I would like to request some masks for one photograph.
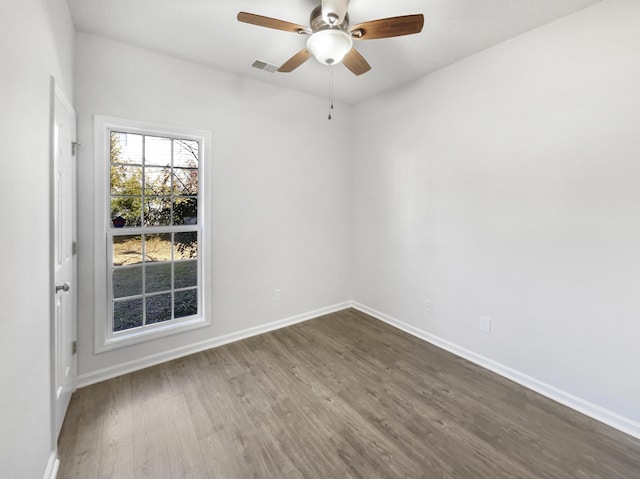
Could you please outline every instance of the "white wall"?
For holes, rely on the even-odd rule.
[[[373,309],[614,413],[640,423],[640,347],[640,34],[640,3],[634,0],[613,0],[604,2],[485,51],[397,90],[357,106],[354,110],[356,157],[354,168],[354,300]],[[481,314],[493,319],[493,334],[478,332]],[[434,301],[434,315],[426,314],[424,303],[427,298]]]
[[[3,146],[0,157],[4,171],[0,198],[3,205],[0,245],[0,293],[2,313],[0,323],[0,424],[0,478],[42,478],[55,447],[53,440],[50,377],[50,322],[49,307],[51,296],[49,280],[49,180],[50,76],[54,75],[68,98],[72,97],[73,28],[66,3],[61,0],[0,1],[0,141]]]
[[[354,109],[340,104],[332,122],[326,122],[324,100],[244,80],[92,36],[79,35],[76,101],[82,150],[80,157],[80,374],[87,374],[147,355],[334,304],[349,298],[349,186],[354,185],[352,242],[355,300],[636,421],[640,421],[640,387],[635,376],[639,362],[640,256],[638,125],[640,70],[640,8],[634,0],[605,2],[482,53]],[[212,130],[214,142],[214,321],[211,328],[97,356],[93,355],[92,114],[97,113]],[[71,97],[73,28],[63,0],[0,2],[0,133],[3,146],[2,165],[17,170],[0,188],[3,202],[20,206],[3,211],[0,288],[3,312],[0,324],[0,415],[0,477],[42,477],[55,446],[51,438],[49,322],[49,75],[53,75]],[[494,333],[482,336],[477,325],[480,314],[493,318]],[[349,169],[351,127],[358,151],[353,178]],[[284,289],[284,303],[275,306],[271,295],[276,286]],[[434,316],[424,314],[425,298],[435,301]],[[333,144],[321,147],[321,138],[331,138]]]
[[[83,144],[79,157],[79,263],[80,267],[79,316],[79,373],[85,381],[116,371],[123,365],[143,358],[336,304],[349,299],[349,162],[351,107],[337,104],[333,121],[327,121],[327,100],[244,79],[91,35],[78,33],[76,43],[76,82],[75,101],[78,114],[78,139]],[[210,308],[212,323],[210,327],[101,354],[94,354],[93,186],[94,182],[93,114],[107,115],[212,131],[212,141],[213,193],[213,248],[211,265],[213,272],[213,303]],[[283,289],[283,301],[278,305],[272,300],[275,288]]]

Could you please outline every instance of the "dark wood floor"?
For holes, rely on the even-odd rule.
[[[347,310],[181,359],[78,390],[73,397],[59,442],[61,465],[58,478],[235,478],[555,478],[640,479],[640,441],[599,423],[468,362],[353,310]]]

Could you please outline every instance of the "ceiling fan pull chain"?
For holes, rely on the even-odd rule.
[[[333,63],[330,67],[330,76],[331,74],[330,83],[330,96],[331,104],[330,108],[333,109],[334,107],[334,102],[333,104],[334,98],[334,70]]]
[[[328,118],[330,120],[332,119],[331,112],[332,111],[334,107],[333,102],[333,65],[330,65],[330,79],[329,92],[330,106]]]

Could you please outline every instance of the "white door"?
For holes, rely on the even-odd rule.
[[[53,252],[55,285],[54,290],[53,338],[53,375],[54,431],[56,439],[59,434],[70,399],[75,387],[77,367],[76,358],[76,250],[76,197],[74,145],[75,137],[75,112],[58,91],[54,88],[53,137],[53,169],[52,173],[53,189]]]

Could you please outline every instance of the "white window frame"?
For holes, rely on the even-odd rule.
[[[211,322],[207,311],[211,304],[211,269],[208,258],[211,251],[211,239],[208,227],[210,223],[209,213],[210,199],[209,185],[211,185],[210,170],[211,133],[207,131],[163,125],[141,121],[98,115],[94,115],[95,183],[95,203],[94,207],[95,219],[95,301],[95,352],[100,353],[195,329],[209,326]],[[194,140],[199,142],[199,174],[198,215],[199,226],[198,257],[198,294],[199,316],[173,320],[114,333],[112,329],[112,307],[110,303],[112,252],[108,247],[108,238],[113,236],[109,207],[110,189],[110,135],[112,131]],[[145,232],[150,234],[178,230],[179,227],[154,227]],[[130,227],[127,232],[133,235],[146,233]]]

